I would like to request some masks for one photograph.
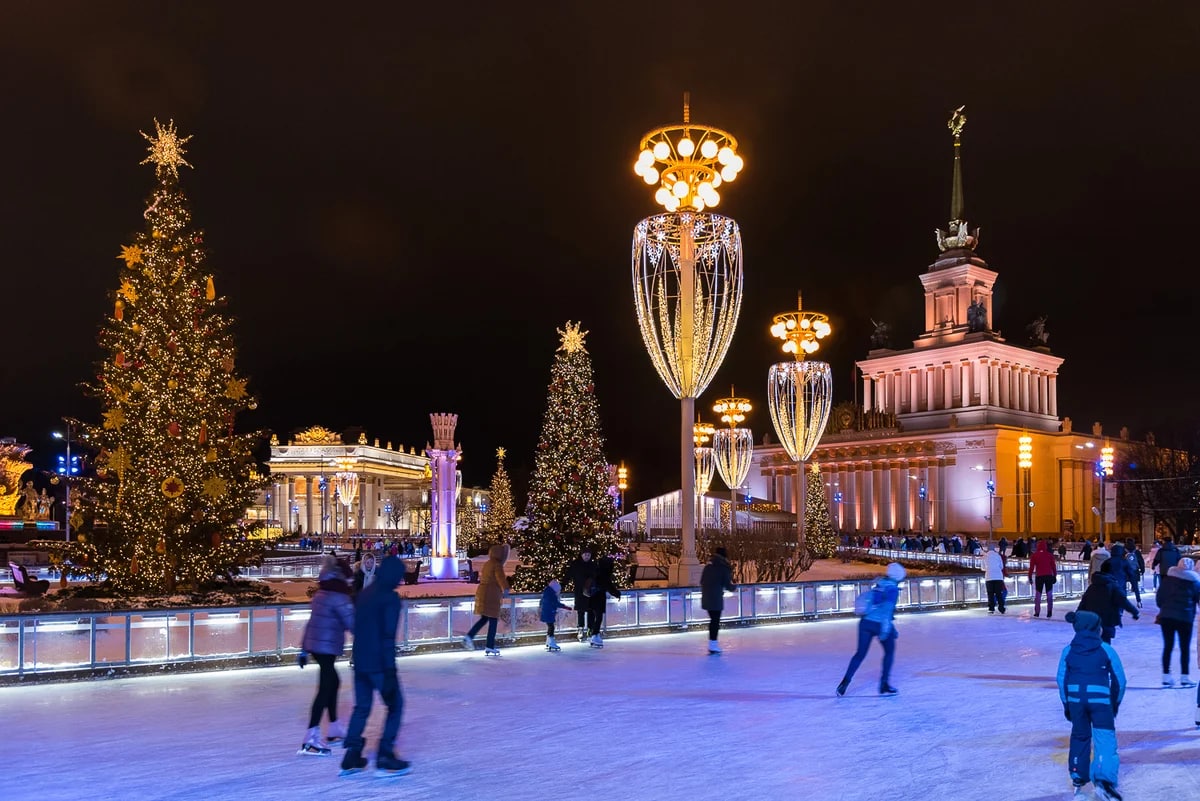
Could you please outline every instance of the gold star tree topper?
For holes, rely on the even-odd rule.
[[[496,449],[496,455],[497,459],[502,461],[506,456],[506,450],[503,446]]]
[[[151,144],[147,149],[150,155],[139,164],[152,163],[156,165],[156,176],[162,178],[164,172],[168,172],[178,181],[178,166],[193,166],[183,158],[185,151],[183,145],[190,140],[193,136],[179,137],[172,119],[165,127],[155,118],[156,135],[152,136],[140,131],[139,132]]]
[[[587,352],[584,342],[584,339],[589,332],[580,330],[581,323],[572,324],[570,321],[567,321],[565,330],[561,329],[556,329],[561,339],[561,343],[558,351],[565,351],[568,353],[573,353],[578,351]]]

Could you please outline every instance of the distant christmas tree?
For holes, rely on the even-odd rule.
[[[836,555],[837,538],[832,525],[829,508],[826,499],[824,485],[817,463],[812,463],[810,467],[805,508],[805,540],[814,557],[819,558],[828,558]]]
[[[466,551],[468,556],[475,556],[486,551],[489,546],[487,533],[479,520],[479,512],[476,506],[470,502],[457,507],[457,521],[456,544],[458,548]]]
[[[623,555],[623,542],[614,529],[617,511],[609,464],[606,460],[593,378],[593,367],[579,325],[568,322],[565,331],[559,329],[561,340],[552,369],[541,435],[538,443],[527,507],[529,527],[515,532],[514,542],[522,560],[513,577],[514,588],[522,592],[540,591],[552,578],[562,578],[569,563],[586,547],[596,555]],[[618,578],[626,572],[617,570]]]
[[[262,439],[261,433],[235,433],[235,413],[257,405],[235,370],[235,346],[225,300],[216,294],[212,274],[206,270],[203,233],[192,226],[187,200],[179,185],[178,166],[192,166],[183,159],[185,138],[178,137],[172,120],[165,128],[155,120],[156,134],[146,138],[158,182],[144,213],[146,227],[118,256],[123,262],[110,316],[101,327],[99,342],[109,354],[85,389],[103,404],[103,422],[81,426],[85,443],[95,452],[96,477],[82,480],[76,522],[78,536],[67,557],[98,579],[102,574],[115,593],[158,594],[174,591],[177,584],[199,590],[212,587],[262,552],[263,541],[246,538],[249,532],[239,524],[265,480],[256,476],[253,449]]]
[[[516,517],[510,479],[504,465],[506,450],[498,447],[496,454],[497,458],[497,467],[490,484],[490,500],[488,512],[488,533],[492,543],[508,542],[513,538],[513,528]]]

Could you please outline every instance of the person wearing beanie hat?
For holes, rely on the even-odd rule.
[[[1092,575],[1091,581],[1078,606],[1076,611],[1089,611],[1099,615],[1101,623],[1101,639],[1106,643],[1111,643],[1118,627],[1122,626],[1122,611],[1129,611],[1135,621],[1139,619],[1139,612],[1118,587],[1113,577],[1111,560],[1105,560],[1099,567],[1099,571]]]
[[[881,578],[863,594],[867,596],[866,609],[859,621],[857,650],[852,657],[844,675],[836,690],[838,696],[844,696],[855,673],[865,658],[872,640],[878,638],[884,652],[879,689],[881,695],[896,695],[899,691],[889,684],[890,673],[894,659],[895,643],[898,635],[893,618],[898,596],[898,585],[907,575],[902,565],[894,562],[887,565],[885,577]]]
[[[1120,658],[1111,646],[1100,639],[1101,618],[1093,612],[1077,611],[1067,614],[1066,620],[1072,623],[1075,633],[1069,645],[1063,649],[1057,673],[1057,682],[1064,715],[1072,724],[1068,761],[1068,769],[1077,797],[1085,797],[1083,787],[1090,781],[1094,783],[1097,798],[1107,801],[1121,801],[1122,797],[1117,789],[1119,765],[1115,721],[1126,687],[1126,678]]]
[[[732,569],[727,557],[727,550],[723,547],[716,547],[708,564],[704,566],[700,578],[702,596],[701,607],[708,612],[710,619],[708,629],[708,654],[721,654],[718,638],[720,622],[724,606],[723,593],[736,591],[736,586],[732,580]]]

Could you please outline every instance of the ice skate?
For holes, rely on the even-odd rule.
[[[301,755],[326,756],[330,756],[332,751],[321,738],[320,727],[311,727],[308,731],[304,742],[296,754]]]
[[[1180,680],[1178,686],[1180,688],[1190,688],[1196,686],[1196,682],[1192,681],[1189,675],[1185,674],[1180,676]]]
[[[844,696],[848,688],[849,684],[849,680],[844,678],[838,685],[835,689],[835,693],[840,697]]]
[[[595,634],[589,639],[589,643],[590,647],[597,648],[602,648],[604,644],[602,639],[599,634]]]
[[[464,635],[461,639],[463,646],[465,650],[471,651],[475,650],[475,646],[471,637]]]
[[[328,732],[326,738],[326,744],[333,745],[343,743],[346,735],[346,729],[343,721],[331,721],[328,727]]]
[[[360,749],[351,749],[346,752],[341,763],[340,776],[347,776],[361,772],[368,765],[368,760],[362,756]]]
[[[1123,797],[1117,789],[1112,783],[1102,780],[1095,781],[1095,797],[1101,801],[1123,801]]]
[[[711,655],[718,655],[722,653],[718,640],[710,640],[708,643],[708,653]]]
[[[557,643],[553,636],[547,636],[545,647],[548,652],[557,652],[561,651],[561,647]]]
[[[1162,679],[1162,684],[1163,688],[1174,688],[1174,683],[1172,675],[1169,673],[1164,673]]]
[[[881,685],[879,692],[881,696],[894,696],[898,694],[898,690],[890,685],[886,684]]]
[[[379,754],[376,759],[376,767],[377,775],[388,777],[401,776],[410,773],[412,769],[409,761],[399,759],[393,755]]]
[[[500,656],[500,649],[493,647],[486,647],[485,650],[485,656]]]
[[[582,627],[577,629],[577,639],[581,644],[587,640],[587,629]]]
[[[1072,799],[1087,799],[1091,797],[1085,788],[1085,784],[1072,783],[1073,790]]]

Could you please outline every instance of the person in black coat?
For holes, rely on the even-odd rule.
[[[700,577],[701,595],[701,605],[709,614],[708,632],[709,636],[708,651],[711,655],[721,653],[718,639],[719,628],[724,605],[723,592],[728,591],[732,592],[737,589],[732,580],[732,569],[727,557],[727,548],[719,547],[714,550],[710,561],[703,569]]]
[[[366,766],[367,761],[362,755],[366,743],[362,735],[372,706],[374,694],[377,690],[387,709],[382,736],[377,752],[376,769],[396,776],[411,771],[410,762],[395,758],[394,743],[399,731],[403,706],[403,698],[395,663],[396,634],[401,610],[400,599],[395,590],[404,575],[404,565],[397,556],[389,556],[382,561],[376,572],[375,580],[364,588],[357,600],[355,613],[353,646],[355,703],[345,743],[347,749],[341,765],[343,773],[357,772]]]
[[[1088,588],[1085,592],[1076,611],[1091,611],[1101,618],[1101,640],[1106,643],[1111,643],[1117,627],[1121,626],[1121,615],[1123,610],[1130,612],[1135,621],[1140,617],[1136,607],[1130,603],[1123,591],[1119,589],[1112,577],[1112,560],[1106,560],[1101,566],[1100,571],[1094,574]]]
[[[567,571],[567,577],[573,586],[574,594],[574,605],[577,615],[578,640],[582,642],[585,638],[589,627],[587,618],[589,607],[589,596],[585,593],[585,589],[589,588],[596,575],[596,564],[592,559],[591,551],[585,548],[579,557],[572,562]]]
[[[1115,582],[1123,594],[1127,593],[1127,586],[1132,584],[1137,605],[1141,607],[1141,598],[1136,563],[1129,560],[1124,543],[1117,542],[1112,546],[1110,559],[1113,564],[1111,572]]]
[[[614,581],[614,561],[611,556],[605,556],[596,561],[595,574],[590,584],[584,589],[588,604],[590,644],[596,647],[602,647],[603,641],[600,633],[606,609],[607,596],[611,595],[615,598],[620,598],[621,594]]]

